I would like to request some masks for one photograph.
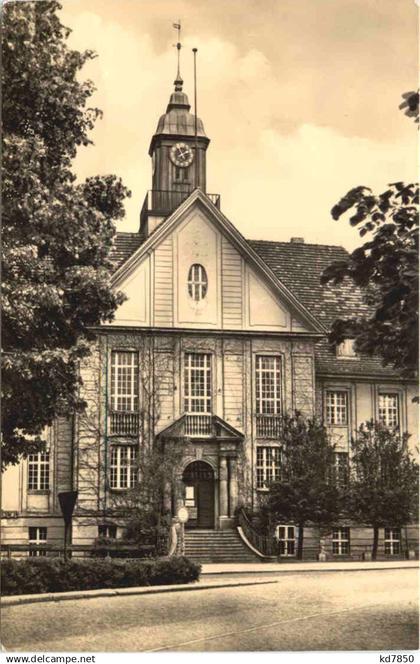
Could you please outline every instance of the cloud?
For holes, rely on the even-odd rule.
[[[364,184],[380,191],[391,181],[415,178],[416,158],[414,139],[415,128],[395,109],[396,122],[405,122],[407,127],[399,135],[363,137],[344,131],[340,124],[331,127],[320,119],[331,116],[330,102],[340,109],[339,91],[331,89],[332,80],[326,62],[324,75],[315,81],[319,68],[301,67],[281,78],[278,63],[268,56],[263,43],[244,48],[243,42],[230,40],[214,32],[205,36],[198,31],[183,39],[182,70],[186,90],[192,102],[192,47],[198,45],[198,108],[211,142],[208,152],[208,190],[222,195],[222,209],[244,235],[251,238],[287,240],[294,234],[313,242],[343,244],[350,248],[359,242],[357,233],[343,222],[332,222],[329,213],[332,206],[352,186]],[[119,230],[137,231],[139,214],[146,190],[151,186],[151,171],[148,148],[159,117],[165,111],[175,75],[176,56],[171,41],[164,45],[157,39],[147,13],[135,29],[113,12],[84,10],[68,13],[71,3],[63,11],[63,22],[74,28],[70,43],[75,48],[96,50],[99,56],[84,68],[83,77],[93,79],[99,89],[92,101],[105,111],[92,134],[95,145],[81,151],[74,165],[79,177],[110,172],[120,175],[134,194],[126,204],[127,216]],[[363,127],[363,113],[369,119],[370,109],[364,107],[354,87],[347,94],[348,109],[360,115],[360,126]],[[364,87],[369,85],[368,74],[361,74]],[[86,2],[88,8],[96,3]]]
[[[413,175],[415,152],[413,144],[408,140],[405,144],[379,143],[365,139],[349,139],[330,129],[307,124],[300,127],[298,131],[288,136],[272,130],[262,131],[254,148],[254,158],[251,164],[246,152],[239,149],[231,155],[236,171],[235,181],[223,196],[224,209],[227,215],[247,237],[258,239],[288,240],[293,236],[303,236],[307,242],[329,244],[343,244],[350,249],[357,245],[360,239],[355,229],[350,228],[344,220],[336,222],[331,219],[330,212],[333,205],[351,188],[358,185],[365,185],[378,192],[382,191],[388,183],[400,179],[410,180]],[[226,162],[220,161],[218,175],[221,185],[229,176],[230,166]]]

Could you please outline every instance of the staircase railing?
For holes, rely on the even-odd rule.
[[[247,515],[243,507],[238,512],[238,525],[241,527],[244,534],[247,539],[254,548],[264,556],[276,556],[278,553],[278,544],[275,538],[258,533],[252,524]]]

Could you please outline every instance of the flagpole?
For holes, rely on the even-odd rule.
[[[173,27],[177,30],[178,35],[177,36],[177,42],[176,46],[177,50],[177,79],[181,79],[180,70],[180,59],[181,41],[180,43],[181,35],[181,21],[182,20],[178,19],[178,23],[173,23]]]
[[[195,147],[195,188],[199,187],[198,186],[198,169],[199,165],[198,160],[197,130],[197,88],[196,67],[196,63],[197,47],[192,49],[194,56],[194,125]]]

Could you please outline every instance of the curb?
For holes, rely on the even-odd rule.
[[[110,589],[102,589],[86,591],[72,591],[60,593],[53,593],[26,595],[20,595],[4,597],[1,600],[1,607],[24,605],[32,603],[55,602],[83,599],[92,599],[106,597],[126,596],[135,595],[149,595],[165,593],[192,591],[244,586],[273,584],[278,582],[274,580],[268,580],[256,581],[239,581],[215,583],[205,583],[197,585],[187,584],[160,586],[137,587]]]

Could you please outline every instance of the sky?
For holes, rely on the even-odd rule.
[[[98,57],[83,68],[81,78],[94,80],[97,90],[90,102],[104,111],[91,135],[95,145],[80,150],[73,166],[80,180],[92,175],[113,173],[121,177],[133,194],[126,202],[126,217],[118,225],[118,231],[138,231],[140,209],[147,189],[151,188],[151,166],[148,149],[160,115],[165,112],[176,73],[176,32],[171,25],[181,19],[182,26],[181,72],[185,90],[193,102],[193,47],[197,47],[198,111],[211,142],[207,152],[207,191],[220,194],[222,211],[246,238],[285,241],[297,236],[309,243],[340,244],[350,250],[362,242],[357,232],[345,220],[333,221],[329,210],[353,186],[365,185],[380,194],[390,182],[416,180],[417,128],[398,108],[402,93],[417,87],[417,7],[414,0],[62,0],[61,20],[72,30],[68,45],[79,50],[93,49]]]

